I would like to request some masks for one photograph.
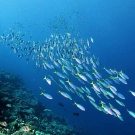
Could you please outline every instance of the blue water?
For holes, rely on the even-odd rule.
[[[58,86],[55,84],[49,87],[43,79],[45,75],[52,74],[45,70],[35,68],[35,65],[31,59],[28,65],[26,62],[26,58],[18,58],[10,48],[6,47],[1,44],[0,51],[0,69],[14,73],[19,74],[23,79],[27,87],[32,90],[32,91],[39,100],[55,113],[59,115],[64,117],[67,121],[77,129],[81,130],[83,135],[117,135],[121,134],[126,135],[135,135],[135,119],[127,113],[126,108],[135,112],[135,98],[127,91],[130,89],[134,91],[135,89],[134,85],[135,81],[135,63],[135,39],[135,2],[134,0],[126,1],[127,0],[119,1],[115,0],[111,1],[89,0],[31,0],[10,0],[6,1],[2,0],[0,2],[0,35],[1,35],[10,28],[15,28],[17,32],[19,30],[27,33],[27,35],[32,35],[32,39],[35,41],[43,41],[51,35],[54,31],[51,24],[56,24],[59,25],[59,32],[63,34],[65,32],[71,32],[73,35],[80,32],[80,37],[87,39],[88,38],[93,37],[94,41],[94,44],[92,44],[92,51],[96,56],[100,58],[101,66],[102,67],[106,66],[108,68],[116,69],[119,71],[121,70],[129,76],[130,78],[127,85],[122,84],[120,85],[115,85],[119,91],[125,95],[126,99],[125,101],[126,107],[124,108],[118,105],[114,102],[116,106],[121,112],[124,119],[124,122],[123,122],[116,118],[98,111],[87,101],[87,103],[74,94],[71,94],[74,100],[84,105],[87,110],[83,112],[73,105],[73,102],[66,99],[59,94],[58,93]],[[43,87],[55,98],[51,101],[40,95],[39,87]],[[71,26],[72,24],[75,30],[68,29],[68,31],[64,31],[62,28]],[[61,102],[65,105],[66,111],[58,105],[58,102]],[[79,112],[81,116],[77,117],[72,115],[73,112]],[[64,18],[64,23],[58,24],[59,20],[61,21],[61,18]],[[19,22],[19,26],[15,23]],[[30,38],[26,38],[27,41]],[[76,81],[73,79],[74,83]]]

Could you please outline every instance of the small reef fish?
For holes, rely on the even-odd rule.
[[[20,129],[23,131],[27,132],[31,130],[29,126],[24,126]]]
[[[0,121],[0,126],[1,124],[4,128],[5,127],[7,126],[7,122],[5,121],[1,122]]]
[[[119,84],[127,84],[129,77],[122,71],[118,71],[114,69],[104,67],[102,71],[101,66],[99,59],[92,53],[90,44],[95,42],[92,37],[88,38],[91,40],[85,39],[79,38],[79,37],[66,32],[64,35],[60,33],[58,34],[51,34],[49,38],[45,40],[36,42],[32,40],[30,35],[31,40],[27,40],[27,38],[24,38],[27,33],[17,32],[13,29],[9,29],[9,33],[7,32],[0,36],[0,43],[3,43],[6,47],[9,46],[12,51],[20,58],[25,57],[26,62],[28,63],[32,60],[36,68],[47,71],[48,69],[48,77],[44,76],[44,80],[50,85],[52,84],[51,81],[55,82],[54,84],[54,88],[59,89],[57,86],[63,90],[58,92],[64,97],[72,100],[71,96],[65,92],[67,91],[75,94],[79,97],[76,97],[82,99],[86,102],[85,97],[87,97],[89,102],[99,111],[117,117],[123,121],[123,119],[119,110],[115,108],[110,104],[108,107],[106,102],[101,101],[102,107],[98,106],[96,102],[97,100],[96,96],[100,99],[104,99],[104,96],[108,101],[112,100],[116,100],[117,103],[122,106],[126,106],[122,102],[116,99],[116,97],[121,98],[119,99],[126,100],[125,96],[120,93],[115,86],[114,83]],[[40,88],[42,92],[40,94],[44,96],[49,99],[53,99],[52,96],[43,91],[45,89]],[[85,112],[85,108],[81,105],[75,102],[74,104],[81,110]],[[91,85],[86,87],[85,83],[90,82],[92,81]],[[130,90],[130,93],[135,97],[135,92]],[[127,112],[134,117],[134,113],[130,111]],[[104,79],[104,72],[109,76]],[[59,106],[65,107],[63,106],[65,105],[59,102]],[[78,113],[74,113],[73,115],[78,115]],[[10,107],[8,104],[5,106]],[[7,100],[3,98],[2,100]],[[92,89],[90,88],[92,85]],[[71,80],[67,79],[70,78]]]
[[[93,82],[90,84],[92,84],[94,89],[98,92],[100,92],[100,88],[95,84]]]
[[[104,108],[104,112],[105,110],[108,114],[113,115],[113,113],[109,107],[107,105],[103,104],[102,105],[103,110]]]
[[[83,80],[87,82],[88,81],[86,77],[83,75],[79,73],[75,74],[78,76]]]
[[[42,79],[46,80],[49,85],[51,85],[51,81],[48,77],[47,79],[46,76]]]
[[[122,121],[124,121],[121,115],[117,115],[118,118]]]
[[[74,57],[73,59],[79,64],[83,63],[79,60],[79,59]]]
[[[53,97],[49,94],[43,92],[42,91],[40,95],[42,95],[49,99],[53,99]]]
[[[58,91],[59,93],[66,98],[70,99],[71,100],[72,100],[71,96],[68,94],[59,90]]]
[[[116,102],[120,105],[125,107],[125,104],[120,101],[115,99]]]
[[[75,116],[79,116],[79,113],[77,112],[73,112],[74,117]]]
[[[60,77],[64,79],[65,77],[63,74],[55,71],[54,73],[58,75]]]
[[[65,109],[65,105],[63,103],[59,102],[58,101],[58,105],[64,108],[65,111],[68,111]]]
[[[7,104],[6,106],[10,108],[11,106],[11,104]]]
[[[64,107],[64,104],[60,102],[58,102],[58,105],[62,107]]]
[[[85,111],[85,109],[82,105],[75,102],[74,103],[80,110]]]
[[[90,39],[93,44],[94,42],[94,41],[92,37]]]
[[[130,90],[129,91],[135,98],[135,92]]]
[[[125,98],[121,93],[117,93],[117,96],[122,99],[126,99]]]
[[[47,109],[43,110],[46,111],[50,112],[52,110]]]
[[[130,115],[135,118],[135,113],[131,111],[127,110]]]
[[[129,78],[126,74],[121,71],[120,70],[119,75],[124,79],[129,79]]]
[[[68,80],[66,81],[70,86],[70,87],[74,89],[75,90],[76,90],[76,86]]]
[[[117,115],[121,115],[120,111],[115,108],[109,103],[110,107],[116,114]]]
[[[95,99],[89,95],[87,95],[88,99],[89,99],[94,102],[95,102]]]

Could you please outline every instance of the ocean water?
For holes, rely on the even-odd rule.
[[[118,91],[124,95],[126,99],[123,101],[127,107],[121,107],[113,99],[107,100],[103,98],[108,103],[111,101],[114,106],[121,112],[124,121],[121,121],[116,117],[108,115],[97,110],[90,104],[88,100],[84,101],[75,94],[69,93],[72,97],[73,101],[66,99],[57,92],[60,88],[53,81],[51,87],[43,80],[44,76],[52,75],[57,79],[59,78],[53,74],[52,70],[47,70],[36,67],[34,62],[31,58],[27,64],[26,57],[18,58],[11,48],[6,46],[1,43],[0,46],[0,69],[17,74],[24,80],[25,84],[44,105],[55,113],[63,117],[76,129],[80,130],[82,135],[135,135],[135,120],[132,116],[128,114],[127,109],[131,110],[135,113],[135,98],[127,91],[131,90],[135,91],[134,81],[135,79],[135,39],[135,0],[125,1],[126,0],[120,1],[115,0],[111,1],[91,0],[73,0],[75,1],[67,0],[7,0],[9,1],[0,0],[0,35],[9,33],[9,28],[14,28],[16,32],[19,31],[26,34],[25,40],[30,41],[30,35],[35,42],[42,42],[52,34],[61,34],[70,33],[73,37],[78,33],[80,38],[87,40],[91,37],[95,40],[91,47],[91,52],[100,59],[101,66],[97,70],[105,77],[108,75],[101,69],[104,67],[118,70],[119,71],[121,70],[129,76],[128,84],[114,84]],[[50,100],[40,95],[40,91],[39,87],[43,87],[47,92],[53,96],[53,100]],[[84,106],[86,110],[85,112],[81,111],[74,104],[73,106],[74,101]],[[82,85],[72,76],[72,81],[78,86]],[[58,102],[65,104],[65,109],[59,106]],[[73,112],[79,112],[79,117],[72,115]],[[95,100],[100,99],[93,93],[92,93]],[[92,85],[87,85],[90,90]]]

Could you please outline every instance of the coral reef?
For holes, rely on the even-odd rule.
[[[40,102],[29,90],[25,88],[23,81],[19,76],[11,73],[3,72],[5,71],[0,71],[0,107],[0,135],[72,135],[79,134],[78,132],[73,129],[74,128],[70,126],[65,119],[57,115],[56,115],[51,111],[45,108]]]

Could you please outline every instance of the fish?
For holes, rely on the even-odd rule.
[[[63,88],[56,79],[55,79],[51,76],[49,75],[50,78],[61,88]]]
[[[29,58],[27,58],[26,61],[29,61]]]
[[[64,107],[64,104],[60,102],[58,102],[58,105]]]
[[[122,70],[120,71],[110,68],[105,68],[101,69],[99,58],[95,56],[91,49],[92,48],[91,43],[94,43],[94,39],[90,36],[90,40],[77,37],[73,34],[66,32],[63,34],[59,32],[56,34],[51,33],[50,37],[45,39],[44,41],[35,41],[32,39],[32,35],[27,35],[27,33],[20,30],[18,31],[12,28],[7,33],[7,31],[0,36],[0,43],[10,48],[10,50],[16,54],[18,59],[23,57],[26,63],[33,61],[36,69],[40,69],[48,73],[48,77],[45,76],[43,80],[44,80],[51,86],[53,80],[54,84],[54,88],[60,87],[63,90],[58,92],[64,97],[72,100],[69,92],[74,93],[77,99],[82,99],[87,102],[90,102],[94,107],[96,109],[101,112],[117,117],[121,120],[123,120],[120,111],[112,106],[113,105],[108,106],[107,103],[111,100],[115,100],[121,107],[126,105],[120,101],[116,99],[117,97],[123,100],[126,100],[125,96],[119,92],[117,88],[114,83],[121,85],[122,84],[128,84],[128,80],[129,78]],[[41,88],[41,95],[42,95],[49,99],[54,99],[51,95],[43,91],[45,90]],[[102,106],[100,106],[95,102],[98,100],[97,97],[101,99],[106,98],[106,103],[103,101],[101,101]],[[85,108],[82,105],[75,102],[74,104],[81,110],[85,112]],[[135,93],[132,91],[129,92],[135,97]],[[58,26],[54,28],[58,30]],[[104,78],[104,74],[106,74],[106,78]],[[60,106],[64,106],[61,102]],[[30,38],[25,38],[27,36]],[[89,98],[86,100],[85,98]]]
[[[64,78],[66,77],[61,73],[55,71],[54,73],[58,75],[59,77]]]
[[[12,107],[11,104],[7,104],[6,106],[10,108]]]
[[[135,92],[130,90],[129,91],[135,98]]]
[[[87,78],[85,76],[81,74],[77,73],[76,75],[78,76],[84,81],[88,82]]]
[[[120,105],[125,107],[125,104],[120,101],[115,99],[116,102]]]
[[[109,107],[110,106],[108,106],[105,104],[101,102],[102,106],[100,107],[103,108],[108,114],[113,115],[113,113]]]
[[[122,95],[122,94],[117,92],[117,94],[116,94],[119,98],[124,99],[126,98]]]
[[[68,80],[66,81],[70,86],[70,87],[74,89],[75,91],[77,89],[75,85]]]
[[[49,85],[51,85],[51,81],[48,77],[47,79],[46,76],[42,79],[46,80]]]
[[[82,105],[75,102],[74,101],[74,105],[76,105],[80,110],[85,111],[85,109]]]
[[[111,92],[107,91],[106,90],[107,95],[112,98],[114,98],[114,96]]]
[[[79,64],[83,64],[82,63],[79,59],[74,57],[73,59]]]
[[[90,39],[93,44],[94,42],[94,41],[92,37]]]
[[[104,67],[103,69],[108,73],[111,75],[113,75],[113,73],[108,69],[107,69]]]
[[[7,125],[7,122],[6,121],[2,121],[1,123],[0,121],[0,125],[4,127],[8,126]]]
[[[114,86],[108,85],[108,89],[109,87],[111,91],[117,91],[117,90]]]
[[[117,115],[121,115],[120,111],[115,108],[109,103],[110,107],[116,114]]]
[[[71,96],[68,94],[59,90],[58,91],[59,93],[66,98],[70,99],[71,100],[72,100]]]
[[[94,102],[95,102],[95,100],[92,96],[88,95],[87,94],[88,99],[89,99]]]
[[[77,112],[73,112],[74,117],[75,116],[79,116],[79,113]]]
[[[100,88],[95,84],[93,82],[91,83],[94,89],[98,92],[100,92]]]
[[[135,118],[135,112],[127,110],[130,115]]]
[[[124,79],[120,77],[118,77],[119,81],[123,83],[123,84],[127,84],[127,81]]]
[[[23,131],[27,132],[31,130],[32,129],[28,126],[23,126],[21,129],[21,131]]]
[[[117,115],[118,118],[122,121],[124,121],[121,115]]]
[[[42,95],[49,99],[53,99],[53,97],[49,94],[43,92],[42,91],[40,95]]]
[[[125,74],[122,72],[122,69],[119,73],[119,74],[122,78],[129,79],[129,77]]]
[[[51,112],[51,110],[47,109],[43,110],[46,112]]]

